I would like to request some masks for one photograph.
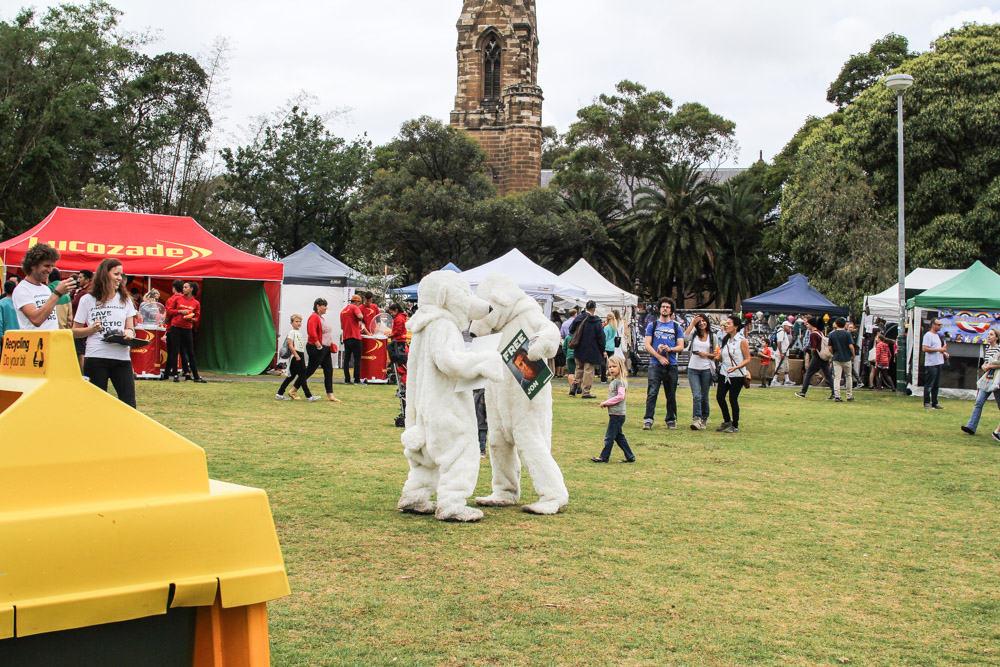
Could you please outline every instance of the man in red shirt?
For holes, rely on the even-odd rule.
[[[380,312],[379,306],[373,302],[374,294],[371,292],[365,292],[363,295],[364,299],[363,304],[360,306],[363,314],[363,324],[369,331],[372,330],[372,321]]]
[[[343,363],[346,384],[351,383],[350,371],[353,359],[354,375],[354,384],[361,384],[361,352],[362,344],[361,337],[362,329],[367,329],[364,324],[364,313],[362,309],[362,295],[354,294],[351,298],[350,302],[342,311],[340,315],[341,321],[343,345],[344,350]]]

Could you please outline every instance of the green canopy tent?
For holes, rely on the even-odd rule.
[[[958,275],[909,299],[907,303],[908,386],[914,394],[921,387],[918,381],[922,360],[921,341],[928,328],[923,321],[927,311],[948,311],[965,317],[970,324],[990,323],[1000,316],[1000,276],[977,260],[973,265]],[[969,390],[974,389],[981,343],[948,342],[949,352],[953,358],[942,380],[942,395],[948,395],[948,390],[959,390],[951,393],[957,396],[966,396]]]

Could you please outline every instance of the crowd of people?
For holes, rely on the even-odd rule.
[[[82,374],[88,381],[105,391],[110,381],[121,401],[135,408],[135,376],[131,359],[131,347],[139,344],[135,335],[140,304],[137,299],[156,300],[159,293],[154,290],[142,297],[141,293],[127,290],[128,279],[122,261],[112,258],[103,259],[93,271],[80,270],[64,278],[56,265],[60,258],[60,252],[46,243],[39,243],[26,250],[20,266],[25,277],[10,276],[3,285],[4,294],[0,302],[0,339],[10,330],[42,330],[71,329]],[[200,303],[197,299],[197,283],[177,280],[173,284],[174,295],[166,301],[168,357],[162,379],[180,380],[177,374],[178,356],[182,359],[184,377],[197,383],[206,382],[199,376],[195,359],[193,330],[200,318]]]

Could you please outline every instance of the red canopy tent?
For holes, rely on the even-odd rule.
[[[283,268],[281,263],[260,258],[229,246],[201,227],[194,218],[66,208],[58,207],[40,223],[26,232],[0,244],[0,262],[6,267],[19,267],[26,250],[37,243],[47,243],[61,252],[58,268],[65,271],[94,270],[102,258],[113,257],[120,259],[127,274],[155,279],[188,279],[201,281],[202,316],[197,353],[200,367],[219,372],[255,374],[265,369],[273,358],[276,338],[276,321]]]

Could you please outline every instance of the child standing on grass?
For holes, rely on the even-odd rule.
[[[627,372],[624,361],[621,357],[613,356],[607,360],[608,367],[607,372],[610,378],[608,399],[599,405],[608,408],[609,414],[609,421],[606,433],[604,447],[599,457],[592,457],[591,461],[598,463],[607,463],[614,445],[616,441],[626,457],[621,463],[635,463],[635,457],[622,430],[626,417],[626,410]]]
[[[761,383],[762,389],[767,387],[768,372],[770,368],[770,364],[772,359],[772,351],[769,345],[769,341],[765,338],[761,343],[758,352],[760,369]]]
[[[294,389],[289,393],[290,397],[283,395],[289,384],[301,377],[301,385],[306,398],[310,401],[318,400],[318,397],[313,397],[306,383],[307,378],[305,375],[306,369],[304,357],[306,342],[300,330],[303,319],[300,314],[293,314],[290,319],[292,330],[287,334],[288,346],[291,354],[289,374],[284,380],[275,396],[275,400],[299,400]]]

